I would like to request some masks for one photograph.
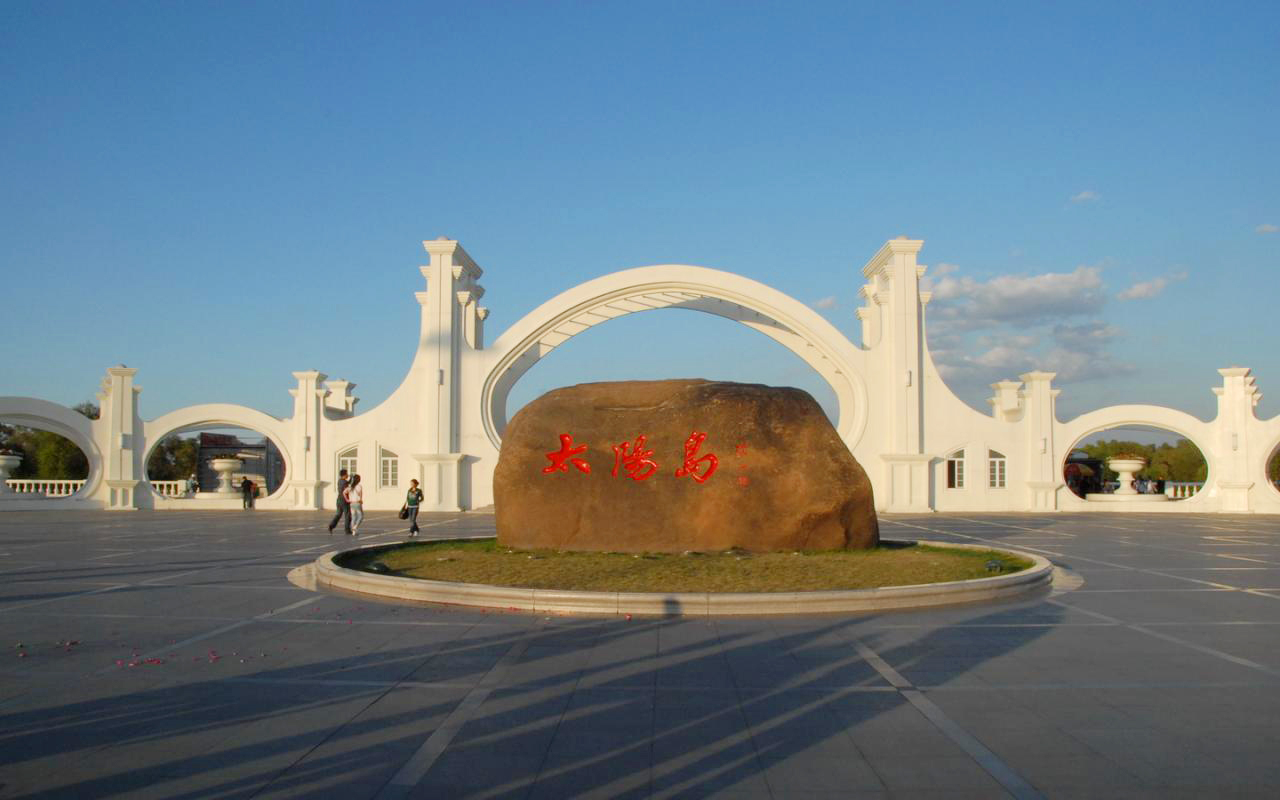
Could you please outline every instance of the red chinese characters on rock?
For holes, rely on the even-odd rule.
[[[618,445],[614,445],[615,463],[612,472],[613,477],[617,477],[620,465],[633,480],[642,481],[652,476],[657,470],[658,466],[656,462],[651,459],[654,451],[645,449],[646,435],[640,435],[635,439],[634,443],[625,441]]]
[[[571,434],[560,434],[560,450],[546,454],[546,458],[551,461],[550,465],[543,468],[542,472],[547,475],[557,471],[568,472],[568,464],[571,464],[583,473],[590,473],[590,464],[584,460],[576,457],[587,450],[588,446],[584,444],[574,448]]]
[[[615,462],[611,473],[614,478],[618,477],[620,468],[634,481],[644,481],[656,474],[660,465],[652,458],[654,450],[646,449],[647,435],[638,435],[634,441],[625,441],[612,447],[615,457]],[[710,452],[699,456],[699,450],[708,437],[706,433],[693,431],[684,444],[684,455],[683,466],[675,470],[675,478],[690,477],[699,484],[704,483],[717,469],[719,462],[718,457]],[[560,434],[560,450],[544,454],[551,464],[542,468],[542,474],[553,474],[557,472],[569,472],[570,463],[581,472],[589,474],[591,470],[589,462],[577,457],[589,448],[585,443],[574,448],[572,434]],[[738,445],[738,455],[742,454],[745,445]],[[739,478],[739,483],[745,486],[745,476]]]
[[[698,451],[707,437],[706,433],[694,431],[684,443],[684,465],[675,471],[675,477],[691,476],[697,483],[704,483],[715,471],[718,465],[718,458],[714,455],[709,453],[701,457],[697,457]],[[705,471],[700,473],[699,468],[705,464]]]
[[[738,443],[735,447],[735,455],[739,459],[737,483],[741,488],[750,485],[750,478],[745,474],[747,470],[747,465],[744,460],[747,454],[748,446],[746,443]]]

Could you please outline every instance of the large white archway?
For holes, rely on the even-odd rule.
[[[816,312],[788,296],[752,279],[712,269],[681,265],[661,265],[620,271],[585,283],[552,298],[511,326],[489,347],[482,390],[482,416],[485,432],[496,449],[507,421],[507,402],[511,388],[533,365],[571,337],[618,316],[663,308],[680,308],[711,314],[738,322],[779,342],[811,366],[834,390],[838,405],[837,431],[851,449],[862,436],[868,417],[868,396],[865,382],[857,370],[862,355],[842,334]]]
[[[290,452],[285,443],[288,439],[288,427],[286,422],[251,408],[229,404],[202,404],[179,409],[144,423],[146,434],[147,447],[141,463],[145,468],[155,447],[166,437],[203,428],[224,426],[248,429],[261,434],[272,441],[284,460],[286,480],[266,499],[277,499],[286,493],[290,476],[294,467]]]
[[[1205,459],[1207,468],[1206,487],[1212,486],[1218,471],[1213,452],[1206,444],[1212,440],[1210,424],[1182,411],[1159,406],[1132,404],[1108,407],[1084,414],[1062,425],[1064,447],[1056,467],[1056,475],[1062,475],[1068,458],[1081,441],[1091,435],[1112,429],[1138,426],[1158,428],[1178,434],[1195,445]],[[1212,492],[1206,491],[1180,502],[1192,506],[1202,505]],[[1068,501],[1086,502],[1073,496]]]
[[[93,438],[93,421],[79,412],[61,405],[36,398],[22,397],[0,397],[0,422],[51,432],[68,439],[84,453],[89,465],[89,472],[83,487],[71,496],[78,499],[93,495],[103,475],[103,457]]]

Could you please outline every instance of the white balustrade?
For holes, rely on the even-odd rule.
[[[85,485],[86,480],[50,479],[10,479],[5,482],[13,492],[20,494],[39,494],[49,497],[66,497],[72,495]]]
[[[81,489],[87,480],[55,479],[9,479],[5,482],[16,494],[37,494],[52,498],[71,496]],[[187,496],[187,480],[164,481],[149,481],[154,491],[162,496],[179,498]]]
[[[1172,500],[1186,499],[1192,497],[1203,488],[1205,482],[1180,482],[1166,481],[1165,488],[1165,494]]]

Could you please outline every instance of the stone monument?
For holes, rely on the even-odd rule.
[[[880,541],[870,482],[815,400],[800,389],[698,380],[671,380],[581,384],[548,392],[522,409],[508,425],[495,475],[495,507],[499,543],[518,548],[633,552],[825,550],[874,547]]]

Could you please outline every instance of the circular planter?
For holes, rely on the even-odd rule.
[[[1112,470],[1118,473],[1119,486],[1114,494],[1119,495],[1136,495],[1137,491],[1132,486],[1135,474],[1146,466],[1146,460],[1142,458],[1128,458],[1114,457],[1107,459],[1107,466]]]
[[[0,493],[11,493],[12,491],[7,483],[11,472],[21,464],[23,456],[14,454],[2,454],[0,457]]]
[[[764,615],[872,611],[929,607],[989,601],[1023,595],[1047,588],[1052,583],[1052,564],[1041,556],[1005,548],[931,541],[919,541],[930,546],[972,550],[997,550],[1031,560],[1034,565],[1019,572],[972,580],[870,589],[750,593],[648,593],[573,591],[518,588],[407,578],[346,569],[333,560],[347,552],[387,550],[402,544],[376,545],[326,553],[314,562],[316,586],[388,598],[482,608],[498,608],[545,613],[676,615],[703,616]]]
[[[236,458],[214,458],[209,461],[210,467],[218,473],[219,483],[217,493],[235,493],[232,483],[232,473],[243,465],[243,460]]]

